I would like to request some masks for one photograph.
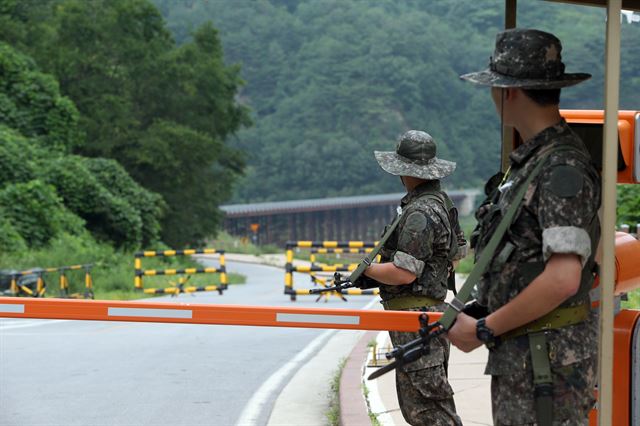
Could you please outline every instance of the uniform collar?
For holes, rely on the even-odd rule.
[[[509,157],[512,164],[518,166],[524,163],[546,143],[554,140],[563,133],[569,130],[569,127],[563,117],[559,122],[543,130],[525,142],[512,152]]]
[[[441,190],[440,180],[429,180],[415,187],[412,191],[408,193],[402,198],[401,203],[403,206],[407,204],[412,200],[418,198],[426,192],[437,191]]]

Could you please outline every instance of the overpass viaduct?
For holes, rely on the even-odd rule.
[[[224,227],[227,232],[236,236],[255,236],[260,244],[270,244],[283,245],[288,240],[376,240],[380,235],[385,225],[391,221],[404,193],[386,194],[299,200],[245,204],[239,204],[220,206],[226,215]],[[458,208],[461,216],[469,215],[473,212],[480,190],[456,190],[447,192]]]

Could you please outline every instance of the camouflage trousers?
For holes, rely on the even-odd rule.
[[[593,357],[562,367],[552,368],[553,378],[553,413],[554,419],[553,426],[589,426],[588,416],[595,403],[594,390],[597,379],[597,358]],[[533,374],[531,370],[524,370],[515,374],[492,376],[491,388],[494,425],[537,426],[534,404],[533,387]]]
[[[401,411],[408,424],[415,426],[461,426],[462,423],[456,412],[452,389],[447,378],[450,343],[444,338],[440,337],[432,340],[429,354],[396,370],[396,388]],[[390,336],[394,346],[406,343],[419,337],[418,333],[395,332],[391,331]],[[439,309],[428,309],[434,311],[439,311]]]

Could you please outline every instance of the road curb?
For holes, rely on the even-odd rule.
[[[367,358],[368,348],[368,343],[377,336],[378,332],[370,331],[363,335],[351,352],[343,369],[340,380],[340,390],[339,394],[340,408],[340,424],[343,426],[357,426],[368,425],[371,421],[369,417],[368,406],[363,394],[362,383],[363,366]]]

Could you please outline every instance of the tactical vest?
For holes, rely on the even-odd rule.
[[[449,223],[449,227],[450,231],[447,245],[449,249],[446,255],[446,259],[449,264],[449,278],[447,281],[447,288],[455,290],[455,276],[452,266],[452,262],[458,251],[458,241],[457,236],[460,229],[457,209],[449,197],[441,191],[427,191],[416,198],[416,200],[425,199],[429,199],[435,201],[446,210],[446,214],[439,209],[434,210],[443,223]],[[398,233],[394,233],[385,246],[382,252],[382,261],[387,262],[392,260],[397,249],[398,239]],[[426,287],[422,289],[418,279],[412,284],[412,293],[416,295],[421,295],[426,296],[428,292]],[[403,216],[408,217],[410,211],[403,211]]]
[[[472,249],[485,247],[503,217],[503,213],[498,205],[500,194],[499,186],[504,177],[504,173],[498,173],[488,180],[485,191],[488,196],[479,207],[477,215],[478,223],[470,237],[470,244]],[[599,216],[595,215],[586,230],[591,239],[591,255],[585,264],[582,270],[581,280],[578,292],[560,305],[560,307],[569,307],[583,304],[589,300],[589,292],[592,287],[598,267],[594,259],[599,239]],[[488,272],[494,272],[501,271],[516,248],[510,241],[503,239],[503,243],[499,246],[489,267]],[[527,285],[543,272],[545,265],[545,261],[521,263],[518,269],[522,274]],[[591,161],[582,151],[571,149],[572,154],[580,155],[586,163]],[[476,262],[478,257],[476,253]]]

